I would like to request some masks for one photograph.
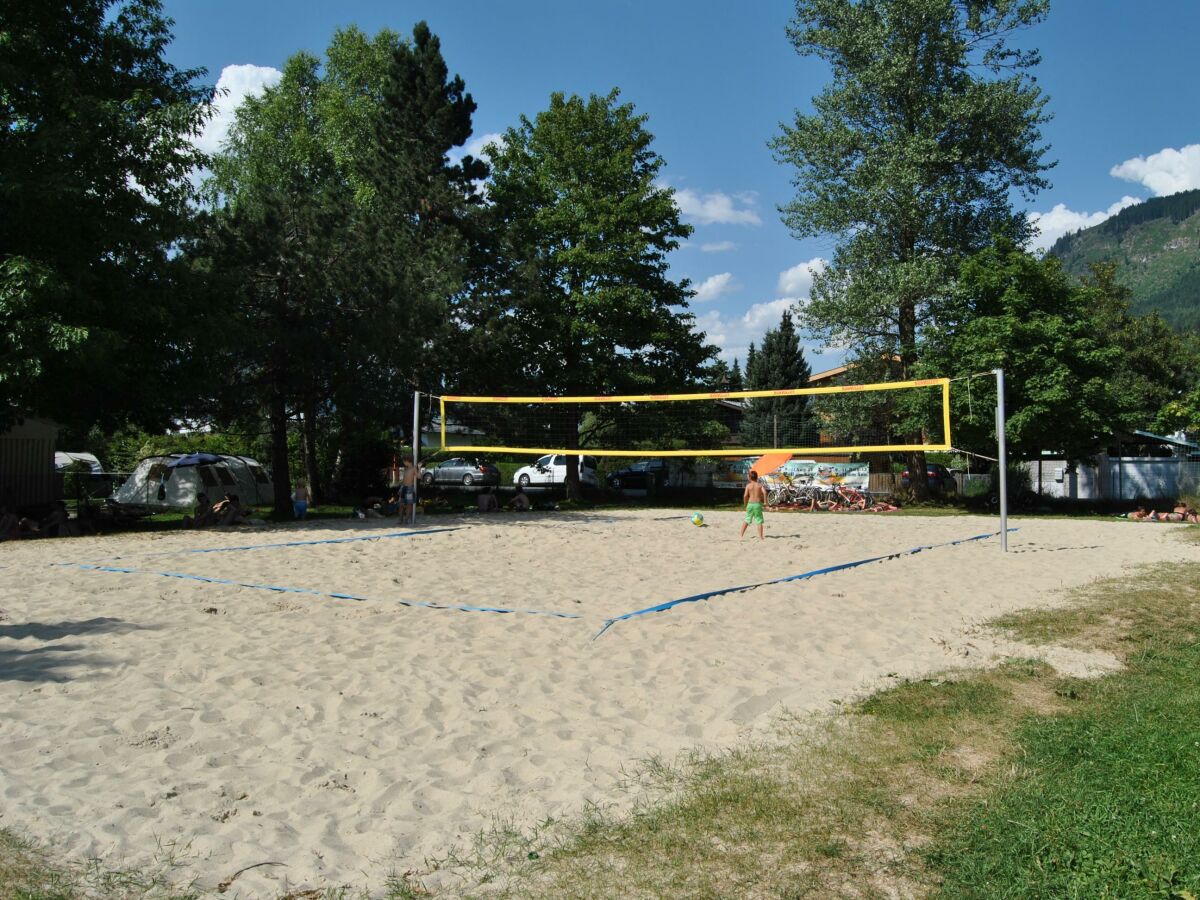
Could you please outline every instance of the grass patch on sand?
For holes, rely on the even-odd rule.
[[[774,737],[715,754],[694,754],[673,762],[649,760],[630,783],[639,798],[620,810],[593,809],[574,822],[549,822],[528,834],[507,826],[481,836],[475,848],[432,864],[431,869],[454,870],[470,888],[454,887],[452,896],[565,897],[759,896],[768,897],[1045,897],[1200,898],[1200,566],[1182,564],[1144,569],[1130,578],[1093,584],[1064,609],[1007,615],[996,624],[1029,643],[1065,643],[1117,653],[1126,668],[1095,680],[1065,677],[1038,659],[1010,660],[997,667],[900,683],[823,720],[780,718]]]
[[[0,896],[9,900],[90,900],[95,897],[116,900],[131,900],[150,897],[160,900],[191,900],[202,896],[185,885],[173,884],[171,876],[174,865],[174,852],[172,848],[159,847],[160,863],[153,869],[140,870],[109,868],[97,859],[68,863],[59,858],[51,850],[8,829],[0,829]]]

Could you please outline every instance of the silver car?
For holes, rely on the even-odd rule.
[[[458,484],[468,487],[478,485],[500,485],[500,471],[493,463],[484,460],[456,457],[445,460],[427,468],[422,474],[421,481],[425,486]]]

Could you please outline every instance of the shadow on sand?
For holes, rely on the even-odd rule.
[[[81,643],[52,643],[68,637],[110,633],[121,634],[146,628],[114,618],[99,617],[87,620],[53,623],[32,622],[19,624],[0,624],[0,681],[45,682],[63,683],[76,677],[69,672],[81,666],[98,667],[105,665],[105,659],[83,653],[90,648]],[[26,647],[9,645],[9,641],[41,641],[45,646]]]

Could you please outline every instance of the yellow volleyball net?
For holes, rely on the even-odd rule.
[[[596,456],[743,456],[782,452],[805,455],[946,450],[951,448],[949,379],[936,379],[757,391],[635,395],[509,396],[441,396],[439,418],[431,424],[440,434],[440,449],[454,453],[551,454],[581,452]]]

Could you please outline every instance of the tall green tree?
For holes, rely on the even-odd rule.
[[[207,255],[215,278],[238,298],[239,337],[230,348],[230,396],[244,396],[265,412],[270,426],[277,512],[290,510],[287,459],[289,422],[300,421],[309,478],[319,485],[316,469],[317,420],[334,418],[343,460],[357,447],[372,446],[386,424],[404,422],[403,405],[422,367],[436,352],[450,297],[461,288],[463,271],[459,219],[474,198],[473,179],[485,173],[472,159],[451,165],[447,153],[467,140],[474,104],[459,78],[450,79],[436,38],[422,22],[409,42],[386,30],[371,40],[354,27],[334,34],[325,63],[308,53],[290,58],[279,84],[242,105],[224,151],[214,162],[211,188],[216,204]]]
[[[963,263],[952,297],[947,298],[938,322],[922,335],[920,368],[953,378],[1002,367],[1006,376],[1007,434],[1011,456],[1018,459],[1052,449],[1076,460],[1092,455],[1121,424],[1124,408],[1114,374],[1120,371],[1126,354],[1110,340],[1094,290],[1076,286],[1055,257],[1038,258],[1005,241]],[[995,448],[995,387],[992,378],[974,379],[951,394],[955,446],[990,456]]]
[[[693,328],[694,318],[686,309],[691,292],[687,281],[673,281],[668,275],[667,255],[692,229],[682,222],[671,190],[656,183],[664,162],[652,147],[653,138],[631,104],[619,103],[616,89],[605,96],[551,96],[549,108],[506,132],[503,144],[492,157],[488,224],[495,236],[491,268],[482,272],[478,290],[461,310],[462,320],[477,338],[487,335],[475,358],[487,358],[492,393],[501,389],[550,395],[644,393],[698,384],[713,350]],[[567,433],[568,447],[577,447],[583,410],[571,409]],[[577,460],[569,455],[567,489],[578,494]]]
[[[1094,315],[1099,332],[1121,352],[1122,358],[1111,374],[1111,383],[1121,405],[1121,419],[1113,424],[1126,430],[1153,429],[1169,433],[1181,428],[1194,428],[1184,410],[1189,394],[1200,385],[1200,337],[1193,333],[1180,333],[1167,324],[1156,311],[1139,317],[1130,311],[1131,290],[1118,282],[1116,266],[1110,263],[1093,264],[1090,275],[1083,279],[1081,288]]]
[[[751,391],[793,389],[807,386],[811,372],[790,312],[786,311],[782,314],[780,325],[766,332],[760,349],[755,352],[745,374],[746,389]],[[810,418],[807,412],[808,395],[780,398],[751,398],[742,424],[742,440],[752,447],[782,447],[814,443],[816,436],[810,427]]]
[[[171,251],[190,233],[192,187],[187,176],[204,159],[191,144],[206,119],[211,90],[196,83],[204,70],[178,70],[163,59],[172,32],[158,0],[8,0],[0,9],[0,263],[0,428],[17,412],[43,412],[67,424],[132,419],[161,427],[175,411],[195,331],[177,327],[181,318],[198,319],[182,279],[187,270]]]
[[[784,221],[797,237],[834,233],[838,239],[831,264],[815,277],[811,301],[802,312],[802,324],[826,341],[851,347],[851,357],[867,369],[885,360],[889,379],[909,378],[918,363],[920,330],[937,319],[936,301],[947,293],[963,261],[1001,235],[1021,244],[1030,234],[1026,217],[1011,206],[1013,192],[1027,198],[1046,185],[1041,126],[1046,120],[1045,99],[1030,75],[1040,55],[1013,47],[1011,36],[1043,19],[1048,0],[798,0],[789,36],[798,53],[822,59],[832,67],[833,82],[813,100],[812,113],[798,113],[773,144],[778,161],[795,168],[796,197],[782,208]],[[924,470],[922,453],[908,459],[913,470]],[[918,496],[927,493],[923,479],[914,483]],[[908,434],[905,442],[920,442],[919,434]]]

